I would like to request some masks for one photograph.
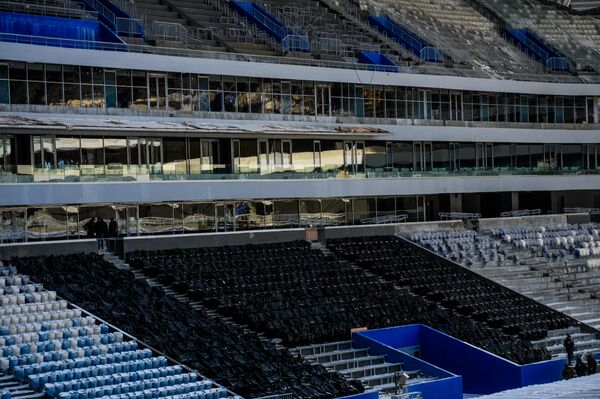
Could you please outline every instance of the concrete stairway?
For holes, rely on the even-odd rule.
[[[3,373],[0,373],[0,392],[5,390],[9,392],[12,398],[19,399],[34,399],[43,398],[47,395],[43,392],[36,392],[30,389],[28,384],[22,384],[17,381],[12,375],[7,375]]]
[[[536,341],[532,341],[532,345],[546,348],[552,356],[554,358],[567,357],[563,346],[563,342],[567,334],[570,334],[575,344],[575,350],[574,354],[576,358],[583,355],[588,352],[597,353],[600,349],[600,341],[596,339],[594,334],[582,332],[579,327],[570,327],[572,328],[549,331],[547,337],[541,340]]]
[[[396,388],[394,380],[396,373],[402,371],[409,376],[408,385],[433,379],[424,375],[418,370],[403,370],[402,364],[386,362],[385,356],[369,355],[369,348],[357,349],[353,348],[352,341],[341,341],[324,344],[320,344],[298,347],[290,349],[291,353],[301,356],[309,362],[319,364],[332,371],[337,371],[349,379],[361,381],[366,389],[373,389],[382,392],[395,392]]]

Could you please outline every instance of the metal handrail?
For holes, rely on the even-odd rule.
[[[0,10],[8,11],[18,13],[33,13],[48,16],[56,16],[73,18],[94,20],[98,18],[98,12],[94,11],[87,11],[83,9],[74,7],[62,7],[50,6],[42,4],[26,4],[8,1],[10,2],[0,2]]]
[[[99,1],[97,0],[84,0],[84,2],[98,12],[108,20],[112,25],[116,27],[116,16],[112,10],[111,10]]]

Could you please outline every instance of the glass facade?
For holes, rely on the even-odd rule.
[[[555,96],[432,89],[398,86],[385,86],[228,76],[120,69],[112,69],[0,61],[0,103],[12,104],[55,105],[76,107],[121,108],[139,111],[152,110],[167,110],[175,112],[211,112],[306,115],[372,118],[453,120],[490,122],[545,123],[593,123],[597,121],[596,98],[581,96]]]
[[[545,144],[446,142],[421,142],[325,139],[305,139],[186,137],[118,137],[105,136],[0,135],[0,169],[3,182],[22,181],[91,181],[111,178],[127,181],[146,181],[150,179],[185,179],[296,178],[342,178],[351,176],[370,177],[428,175],[510,173],[596,173],[599,165],[600,145],[590,144]]]
[[[280,200],[247,200],[220,202],[123,204],[107,205],[59,206],[10,208],[0,208],[0,243],[31,241],[87,238],[85,226],[92,217],[100,217],[107,221],[113,218],[118,222],[119,236],[130,236],[160,234],[173,234],[303,227],[314,225],[346,225],[372,223],[378,218],[407,215],[407,221],[424,221],[423,216],[417,213],[417,204],[424,197],[387,197],[374,199],[352,198],[302,199]]]

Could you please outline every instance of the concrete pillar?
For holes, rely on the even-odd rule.
[[[519,210],[519,193],[517,192],[512,192],[511,195],[512,210],[514,211]]]
[[[456,194],[450,194],[450,212],[462,212],[462,194],[458,193],[454,193]]]

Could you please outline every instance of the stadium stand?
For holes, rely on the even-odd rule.
[[[539,64],[503,39],[498,33],[496,25],[463,1],[453,0],[449,1],[435,0],[428,1],[422,0],[415,1],[411,0],[392,1],[380,0],[368,1],[369,13],[377,15],[387,15],[397,22],[404,25],[416,34],[425,39],[442,52],[449,55],[456,63],[468,63],[477,69],[523,73],[538,73],[542,70]]]
[[[499,229],[481,233],[465,231],[421,233],[410,236],[411,240],[454,261],[459,262],[477,272],[548,305],[596,328],[600,327],[600,322],[596,320],[598,307],[598,287],[600,283],[600,273],[597,267],[597,251],[598,226],[594,224],[576,225],[537,226]]]
[[[205,0],[201,1],[181,0],[136,0],[135,4],[140,11],[145,14],[146,26],[153,44],[161,46],[184,47],[200,50],[215,51],[230,51],[263,55],[277,55],[281,53],[280,49],[275,47],[273,42],[269,37],[227,6],[225,2],[220,0]]]
[[[598,226],[594,224],[579,225],[532,226],[496,229],[481,234],[466,230],[410,234],[411,240],[426,248],[463,265],[480,274],[586,324],[597,330],[600,326],[598,315],[600,307],[598,296],[600,281],[600,271],[596,266],[597,258],[589,258],[595,250],[598,237]],[[576,353],[581,354],[590,350],[599,351],[600,343],[594,335],[575,328],[572,332],[577,338]],[[562,356],[561,337],[549,337],[534,342],[534,344],[547,347],[554,356]]]
[[[27,275],[19,274],[13,266],[6,266],[0,262],[1,305],[0,328],[0,387],[9,397],[26,399],[47,397],[64,399],[80,397],[109,398],[113,399],[149,397],[152,393],[160,397],[201,398],[208,397],[233,398],[228,391],[177,364],[172,364],[165,356],[156,356],[153,352],[122,332],[113,329],[96,318],[58,298],[56,292],[45,290],[42,284],[33,283]]]
[[[57,289],[66,299],[82,306],[121,328],[138,336],[150,345],[200,371],[205,375],[246,398],[290,393],[299,398],[330,398],[343,396],[363,391],[361,384],[347,381],[337,373],[328,372],[324,368],[305,362],[252,331],[222,318],[197,303],[190,304],[189,300],[182,302],[156,283],[126,269],[118,269],[98,255],[79,255],[67,257],[23,258],[14,261],[20,271],[30,273],[34,279]]]
[[[178,291],[187,293],[222,314],[258,330],[273,338],[281,338],[286,345],[320,344],[347,338],[349,329],[362,326],[373,328],[419,323],[441,328],[452,335],[522,364],[550,357],[542,350],[535,351],[526,340],[545,336],[547,328],[560,328],[568,324],[568,320],[556,314],[548,314],[546,309],[525,308],[539,311],[534,315],[523,316],[522,327],[530,330],[520,331],[523,338],[515,340],[513,335],[518,335],[517,317],[507,320],[492,316],[502,314],[502,310],[490,310],[489,321],[492,326],[461,313],[412,290],[394,286],[399,284],[392,280],[385,281],[353,264],[339,259],[329,252],[312,249],[304,242],[283,246],[273,244],[244,247],[207,248],[131,254],[129,258],[131,265],[164,282],[172,283]],[[230,271],[227,276],[220,271],[225,268]],[[511,320],[515,325],[502,325]]]
[[[329,241],[329,249],[398,287],[405,287],[415,294],[469,321],[471,325],[449,325],[445,330],[449,334],[522,364],[550,357],[550,352],[541,345],[532,345],[535,341],[551,336],[564,334],[567,328],[576,327],[577,323],[561,314],[462,268],[442,261],[436,257],[432,258],[416,250],[399,237],[389,236],[383,237],[353,238]]]
[[[489,0],[477,0],[481,3],[493,10],[504,19],[513,27],[530,29],[552,44],[563,53],[567,55],[578,64],[578,69],[591,69],[598,71],[599,67],[598,60],[599,53],[597,44],[600,40],[600,24],[596,19],[575,14],[559,9],[553,5],[533,0],[511,0],[507,1]]]

